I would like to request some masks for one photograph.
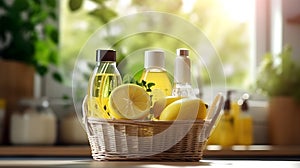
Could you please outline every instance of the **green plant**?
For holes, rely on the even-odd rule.
[[[280,96],[288,96],[292,97],[296,100],[300,100],[300,66],[295,63],[291,58],[292,50],[291,46],[286,45],[278,56],[274,56],[268,52],[264,57],[260,67],[257,80],[256,82],[258,90],[259,89],[264,93],[271,97]]]
[[[123,83],[132,83],[138,85],[142,87],[148,92],[152,92],[152,91],[151,87],[155,86],[155,83],[151,82],[147,83],[145,80],[143,80],[140,82],[134,79],[135,78],[131,76],[127,74],[127,76],[126,74],[123,78]]]
[[[57,65],[59,60],[58,53],[58,23],[57,10],[58,8],[56,0],[15,0],[13,1],[0,1],[0,11],[2,11],[0,15],[0,58],[4,59],[13,60],[28,64],[34,67],[37,73],[43,76],[48,72],[50,65]],[[54,72],[52,75],[56,80],[61,82],[62,78],[58,72]]]

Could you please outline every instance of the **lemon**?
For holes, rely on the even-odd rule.
[[[149,113],[150,107],[150,103],[151,103],[149,94],[141,87],[137,85],[131,84],[124,84],[115,88],[112,92],[109,97],[108,107],[112,118],[121,119],[142,119],[148,115]]]
[[[154,118],[159,118],[159,117],[161,113],[165,108],[167,106],[173,102],[182,98],[178,96],[167,96],[162,98],[161,98],[154,102],[152,109],[154,116]]]
[[[165,97],[166,96],[163,90],[159,89],[154,89],[156,88],[152,89],[151,93],[152,95],[152,102],[155,102],[160,99]]]
[[[188,120],[201,119],[205,119],[207,114],[207,111],[205,103],[200,99],[198,98],[184,98],[177,100],[168,105],[161,113],[159,120],[168,120],[166,121],[175,120]]]

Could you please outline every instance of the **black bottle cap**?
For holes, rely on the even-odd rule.
[[[248,99],[244,100],[241,106],[241,110],[246,112],[247,110],[248,112],[248,105],[247,100]]]
[[[226,99],[224,105],[224,110],[230,110],[231,108],[231,99],[230,101],[231,93],[233,91],[228,90],[230,91],[227,91],[227,94]]]
[[[242,98],[243,102],[241,106],[241,110],[244,111],[248,111],[248,109],[249,109],[247,100],[249,99],[249,94],[245,93],[246,94],[243,94]]]
[[[96,60],[97,62],[102,61],[116,61],[116,51],[114,50],[107,50],[97,49],[96,52]]]

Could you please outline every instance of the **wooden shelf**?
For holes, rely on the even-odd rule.
[[[227,148],[221,148],[220,146],[212,145],[208,145],[206,150],[204,152],[204,157],[261,157],[259,156],[268,157],[300,157],[300,146],[274,146],[264,145],[242,146],[235,146]],[[54,157],[58,156],[73,157],[91,157],[90,147],[86,145],[81,146],[0,146],[0,156],[45,156]]]
[[[221,146],[215,145],[208,145],[206,150],[204,152],[204,156],[211,157],[299,157],[300,155],[300,146],[280,146],[262,145],[258,145],[246,146],[238,145],[230,147],[224,148],[219,147]]]
[[[85,145],[81,146],[0,146],[0,156],[72,156],[70,157],[77,156],[91,156],[90,147]]]

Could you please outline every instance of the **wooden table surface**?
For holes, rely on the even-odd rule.
[[[206,150],[204,152],[204,157],[212,158],[213,157],[218,157],[222,158],[227,157],[243,157],[247,158],[252,157],[300,157],[300,146],[277,146],[263,145],[241,146],[237,145],[229,148],[222,148],[219,146],[212,145],[208,145]],[[47,157],[58,157],[62,156],[73,157],[86,157],[91,156],[90,146],[84,145],[82,146],[0,146],[0,157],[3,156],[8,157],[6,156],[15,157],[13,156],[24,157],[40,156]]]
[[[300,161],[283,161],[275,160],[277,161],[267,160],[207,160],[203,160],[199,162],[143,162],[105,161],[94,161],[91,159],[78,159],[48,158],[44,159],[40,158],[17,158],[5,158],[7,159],[0,158],[0,167],[29,168],[43,167],[64,168],[89,168],[93,167],[102,168],[177,168],[181,167],[188,168],[208,167],[217,168],[228,168],[226,167],[235,168],[270,168],[300,168]]]
[[[75,168],[89,168],[93,167],[104,168],[139,168],[137,167],[146,168],[172,168],[181,167],[188,168],[207,167],[224,168],[228,167],[233,168],[237,167],[248,168],[300,168],[300,146],[294,146],[284,147],[276,146],[260,145],[258,146],[234,146],[231,148],[222,149],[218,146],[209,146],[204,153],[204,159],[199,162],[144,162],[140,161],[136,162],[122,161],[94,161],[92,160],[89,146],[9,146],[4,146],[0,147],[0,168],[5,167],[28,168],[44,167]]]

